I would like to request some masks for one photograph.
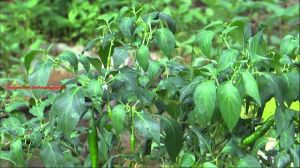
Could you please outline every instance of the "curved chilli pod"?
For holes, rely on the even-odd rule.
[[[258,129],[254,132],[243,139],[241,144],[244,146],[247,146],[253,144],[257,139],[265,134],[270,128],[274,123],[274,116],[271,117]]]
[[[97,140],[98,142],[97,131],[95,121],[94,112],[92,112],[92,116],[90,122],[90,126],[88,136],[88,143],[90,155],[92,167],[97,167],[98,161],[99,157],[98,159],[98,147]]]

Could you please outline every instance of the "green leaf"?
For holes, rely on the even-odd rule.
[[[250,56],[252,60],[252,61],[256,59],[256,55],[265,55],[266,51],[266,44],[263,38],[263,34],[260,30],[259,32],[254,35],[254,36],[249,39],[249,50]]]
[[[233,129],[236,125],[240,117],[241,107],[241,99],[237,88],[233,86],[233,85],[230,80],[229,82],[226,83],[218,87],[217,92],[217,99],[219,103],[221,113],[224,120],[230,130],[234,130]]]
[[[16,164],[11,158],[11,153],[8,151],[1,151],[0,154],[0,160],[5,160],[10,162],[14,164],[15,166]]]
[[[112,138],[113,138],[113,134],[110,132],[103,131],[103,132],[99,134],[99,138],[100,140],[98,147],[99,145],[99,150],[98,148],[99,154],[99,159],[103,161],[107,161],[108,157],[109,157],[108,153],[111,146]]]
[[[294,39],[292,35],[287,35],[287,37],[286,35],[280,45],[280,53],[282,56],[285,55],[290,55],[299,45],[299,40],[295,39]]]
[[[70,51],[65,51],[59,55],[58,58],[65,61],[69,62],[72,67],[73,65],[73,67],[76,73],[78,70],[78,59],[75,53],[74,53]]]
[[[29,111],[30,113],[37,117],[42,118],[43,118],[44,111],[46,104],[45,102],[40,102],[42,103],[39,103],[32,107]]]
[[[194,165],[195,161],[195,157],[194,155],[189,153],[185,153],[185,155],[184,153],[180,160],[180,166],[183,167],[192,167]]]
[[[5,111],[8,113],[10,113],[20,108],[21,107],[28,107],[29,105],[30,104],[26,101],[22,100],[15,100],[11,102],[5,106]]]
[[[86,51],[88,51],[92,49],[100,39],[101,38],[96,38],[94,39],[93,39],[87,43],[83,51],[81,52],[84,53]]]
[[[236,41],[243,46],[244,46],[245,43],[251,35],[251,27],[250,29],[250,33],[249,30],[250,25],[247,18],[241,17],[237,17],[239,18],[234,18],[230,25],[231,26],[236,27],[238,28],[233,31],[227,34],[230,36]]]
[[[300,148],[299,144],[297,145],[293,145],[289,150],[292,157],[293,162],[294,166],[300,165]]]
[[[112,53],[114,50],[114,46],[112,42],[110,42],[114,39],[111,39],[111,35],[109,34],[104,37],[103,42],[101,46],[99,48],[98,54],[101,61],[105,68],[106,67],[107,69],[108,59],[112,54]],[[107,38],[109,39],[106,39]]]
[[[157,29],[155,32],[155,37],[157,44],[164,54],[169,58],[171,57],[171,54],[172,52],[175,48],[175,38],[172,32],[169,30],[165,28],[160,28],[162,29]]]
[[[276,127],[276,133],[277,131],[278,135],[280,135],[289,127],[292,120],[292,118],[287,114],[288,113],[282,110],[282,109],[277,107],[276,109],[274,118]]]
[[[194,93],[194,98],[195,106],[194,110],[198,118],[204,118],[205,123],[206,122],[210,122],[213,114],[214,113],[216,98],[216,89],[215,85],[213,81],[204,81],[198,85]]]
[[[176,31],[176,24],[172,17],[162,12],[159,12],[158,17],[160,19],[166,22],[168,26],[168,27],[172,32],[174,35]]]
[[[124,35],[127,37],[131,37],[134,31],[134,25],[135,19],[133,18],[128,17],[124,17],[123,19],[122,17],[120,24],[119,23],[119,28],[123,34]]]
[[[285,100],[288,104],[290,104],[295,100],[296,100],[298,95],[300,91],[299,88],[300,84],[299,79],[299,72],[295,72],[296,71],[292,72],[284,73],[280,76],[280,78],[283,82],[284,87],[286,88],[283,95]]]
[[[251,152],[251,154],[255,156],[257,154],[258,150],[262,148],[263,146],[264,148],[266,144],[269,140],[268,138],[263,136],[264,137],[261,137],[256,140]]]
[[[94,68],[100,72],[101,72],[102,65],[101,61],[97,58],[94,58],[88,57],[89,62],[94,66]]]
[[[43,136],[43,135],[38,128],[37,130],[36,130],[30,134],[29,138],[33,147],[39,147],[41,143]]]
[[[160,67],[160,63],[157,61],[150,61],[149,64],[147,72],[149,76],[150,81],[154,82],[153,81],[153,79],[158,76],[160,75],[161,71],[162,71]]]
[[[29,71],[31,63],[34,58],[37,54],[41,54],[45,51],[44,50],[38,49],[33,49],[35,50],[30,50],[24,57],[24,64],[27,72]]]
[[[223,148],[221,152],[223,155],[229,154],[234,155],[238,155],[239,153],[239,148],[235,142],[231,140],[232,141],[227,142],[225,146]]]
[[[180,100],[181,102],[190,95],[193,95],[196,88],[198,86],[202,79],[200,78],[194,78],[196,79],[192,79],[194,80],[192,81],[187,85],[181,88],[180,91]]]
[[[142,45],[137,51],[137,61],[140,66],[141,66],[144,71],[146,71],[148,67],[150,57],[150,53],[148,47],[144,45]]]
[[[293,122],[289,127],[290,128],[288,128],[281,133],[280,138],[280,142],[279,140],[281,148],[283,148],[287,150],[291,148],[290,147],[293,143],[294,145],[295,140],[294,135],[295,137],[295,130]]]
[[[288,167],[289,163],[290,163],[291,159],[288,153],[284,152],[279,152],[275,158],[275,160],[274,158],[275,162],[273,166],[279,168],[283,168]]]
[[[280,80],[276,75],[269,73],[263,73],[263,76],[266,81],[267,85],[271,88],[272,88],[273,92],[275,96],[276,101],[279,103],[282,108],[286,105],[284,105],[283,96],[283,88],[282,84]]]
[[[63,159],[63,152],[60,147],[58,143],[56,142],[49,142],[47,143],[42,145],[42,148],[40,152],[40,156],[44,163],[46,167],[47,168],[58,167],[62,167]]]
[[[204,168],[219,168],[214,164],[209,162],[205,162],[202,166]]]
[[[218,65],[218,72],[222,71],[228,68],[233,66],[237,59],[237,57],[239,53],[237,50],[233,49],[228,49],[224,51],[223,51],[220,57],[219,56]]]
[[[156,120],[155,120],[147,113],[142,112],[138,114],[140,115],[135,115],[135,119],[134,120],[135,127],[138,132],[141,136],[145,138],[149,138],[154,139],[152,140],[158,144],[160,144],[160,127]]]
[[[126,116],[126,109],[124,105],[119,104],[117,105],[113,108],[111,116],[112,124],[113,128],[115,129],[118,134],[121,134],[123,130],[125,118]]]
[[[84,95],[82,89],[75,86],[76,87],[64,89],[66,90],[58,96],[57,96],[50,110],[50,120],[52,123],[55,121],[55,117],[57,117],[57,128],[64,133],[66,137],[69,137],[75,129],[78,122],[81,114],[85,111],[85,100]]]
[[[238,164],[237,162],[237,167],[240,168],[260,168],[261,166],[257,159],[253,156],[251,155],[247,155],[244,157],[239,159]]]
[[[79,61],[83,66],[88,73],[90,69],[90,63],[89,59],[85,56],[84,55],[80,55],[79,57]]]
[[[28,77],[29,86],[46,86],[48,82],[51,72],[52,66],[52,62],[48,61],[43,62],[41,61],[37,63],[33,71]],[[38,90],[33,90],[33,92],[37,98],[39,98],[45,94],[46,94],[47,91],[43,90],[40,90],[36,89]]]
[[[166,110],[170,116],[171,116],[175,119],[177,119],[182,112],[180,105],[180,102],[174,100],[170,100],[166,107]]]
[[[176,120],[169,118],[165,117],[161,117],[161,125],[164,130],[166,134],[166,136],[164,142],[166,149],[171,160],[174,164],[176,161],[176,159],[183,145],[183,134],[181,126]]]
[[[114,52],[112,56],[113,60],[114,67],[117,68],[122,64],[126,63],[125,62],[125,61],[129,55],[128,50],[128,48],[126,47],[116,47],[115,49],[114,47]]]
[[[245,91],[247,95],[251,97],[261,106],[261,101],[258,88],[257,83],[255,79],[252,74],[247,71],[246,71],[242,73],[242,76],[244,84]]]
[[[91,80],[87,86],[86,92],[87,96],[89,96],[91,98],[100,98],[98,99],[102,98],[103,92],[102,84],[97,80],[93,80],[95,79]]]
[[[201,30],[203,31],[199,32],[197,40],[199,44],[201,50],[207,57],[211,57],[211,52],[213,47],[212,46],[212,41],[215,34],[215,33],[209,30]]]
[[[1,126],[2,126],[1,128],[5,129],[5,132],[7,132],[11,134],[12,135],[17,135],[19,136],[24,134],[25,133],[25,129],[24,128],[20,122],[21,121],[16,118],[11,116],[11,117],[4,119],[1,120]]]
[[[15,162],[17,167],[25,167],[26,163],[25,158],[25,154],[22,148],[22,143],[21,139],[19,139],[15,140],[15,141],[11,143],[10,148],[10,153],[11,159]]]

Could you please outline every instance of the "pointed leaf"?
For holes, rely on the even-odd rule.
[[[176,161],[176,159],[183,145],[183,134],[181,126],[176,120],[169,118],[165,117],[161,117],[161,125],[164,130],[166,134],[165,141],[164,141],[166,149],[171,160],[174,164]]]
[[[280,136],[280,144],[281,148],[288,150],[293,143],[294,145],[295,139],[295,130],[293,122],[286,130],[284,130]]]
[[[269,73],[263,73],[263,76],[267,83],[270,88],[272,89],[275,96],[276,101],[279,103],[282,108],[286,105],[284,105],[283,94],[283,89],[282,84],[278,77],[276,75]]]
[[[86,71],[89,72],[90,68],[90,64],[89,60],[86,56],[82,55],[80,55],[79,60],[79,61],[83,66]]]
[[[101,72],[102,65],[101,61],[97,58],[94,58],[88,57],[89,62],[94,66],[94,68],[100,72]]]
[[[200,83],[197,87],[194,93],[195,110],[194,108],[194,110],[199,119],[203,117],[205,122],[210,122],[213,114],[214,113],[216,98],[216,89],[215,85],[213,81],[207,81]]]
[[[44,51],[40,49],[36,49],[34,50],[30,50],[24,57],[24,64],[27,72],[29,71],[31,63],[34,58],[37,54],[42,54]]]
[[[47,143],[42,145],[42,148],[40,152],[40,156],[44,163],[46,167],[47,168],[58,167],[62,167],[63,159],[63,152],[60,147],[58,143],[54,142],[49,142]]]
[[[52,123],[55,122],[55,117],[57,117],[57,125],[58,129],[64,133],[66,137],[69,137],[73,131],[74,131],[79,120],[80,116],[85,110],[85,100],[84,95],[82,89],[77,87],[72,87],[74,88],[70,88],[63,90],[65,91],[58,96],[57,96],[50,110],[50,120]]]
[[[70,51],[65,51],[59,55],[58,58],[65,61],[69,62],[72,67],[73,65],[73,67],[76,73],[78,69],[78,59],[75,53],[74,53]]]
[[[242,73],[243,83],[244,81],[244,87],[247,95],[251,97],[261,106],[261,101],[258,88],[256,81],[252,74],[246,71]]]
[[[298,98],[296,97],[298,96],[300,91],[299,90],[300,83],[299,80],[299,72],[289,72],[287,73],[283,73],[280,77],[280,78],[283,82],[284,87],[286,88],[283,95],[285,100],[289,105],[291,103]]]
[[[28,77],[28,81],[30,86],[46,86],[48,82],[51,72],[52,66],[52,62],[48,61],[42,62],[44,61],[41,61],[37,63],[33,71]],[[33,90],[33,94],[34,93],[36,97],[40,98],[42,95],[46,94],[47,91],[45,90],[41,90],[35,89],[37,90]]]
[[[175,48],[175,38],[172,32],[169,30],[165,28],[160,28],[162,29],[157,29],[155,33],[155,37],[157,44],[164,54],[169,58],[171,57],[171,54],[172,52]]]
[[[162,12],[159,12],[158,17],[160,19],[166,22],[168,26],[168,28],[172,31],[173,35],[176,31],[176,24],[172,17]]]
[[[215,34],[214,32],[207,30],[203,30],[198,34],[198,38],[197,39],[201,50],[207,57],[211,57],[212,45],[212,41]]]
[[[217,92],[217,99],[219,103],[221,113],[224,120],[230,130],[232,130],[236,125],[240,117],[241,107],[241,99],[237,88],[233,86],[233,85],[230,80],[229,82],[226,83],[218,87]]]
[[[81,52],[84,53],[86,51],[88,51],[92,49],[100,39],[101,38],[96,38],[94,39],[93,39],[87,43],[83,51]]]
[[[285,55],[290,55],[299,45],[299,40],[294,39],[292,35],[287,35],[287,37],[286,35],[280,45],[280,53],[282,56]]]
[[[135,127],[140,135],[145,138],[149,138],[154,139],[152,140],[158,144],[160,144],[160,127],[156,120],[155,120],[147,113],[146,113],[143,112],[138,115],[135,115],[135,117],[134,121]]]
[[[128,48],[126,47],[117,47],[113,49],[115,50],[114,51],[112,56],[113,60],[114,67],[117,68],[122,64],[126,63],[125,62],[125,61],[129,55],[128,50]]]
[[[22,143],[21,139],[17,139],[17,140],[11,143],[10,147],[10,151],[11,159],[15,162],[17,167],[24,167],[26,165],[25,158],[25,154],[22,148]]]
[[[236,61],[237,57],[239,53],[237,50],[233,49],[228,49],[224,51],[223,52],[220,57],[218,61],[218,72],[222,71],[228,68],[233,66]]]
[[[131,37],[134,31],[134,25],[135,19],[133,18],[128,17],[124,17],[123,19],[122,17],[120,24],[119,23],[119,28],[123,34],[123,35],[127,37]]]

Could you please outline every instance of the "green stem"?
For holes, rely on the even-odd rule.
[[[132,153],[134,153],[135,149],[135,141],[136,141],[134,133],[134,112],[135,114],[134,109],[132,109],[131,112],[131,128],[130,143],[130,148]]]

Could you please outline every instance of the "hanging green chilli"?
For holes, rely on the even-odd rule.
[[[97,141],[98,143],[97,131],[96,127],[95,120],[94,112],[92,112],[92,114],[90,122],[90,126],[88,136],[88,144],[90,153],[91,163],[93,168],[96,167],[97,167],[98,161],[98,146]]]
[[[242,140],[242,144],[243,146],[247,146],[253,144],[257,139],[265,134],[274,123],[274,118],[273,116],[271,117],[259,128],[254,132],[251,134],[247,136]]]

